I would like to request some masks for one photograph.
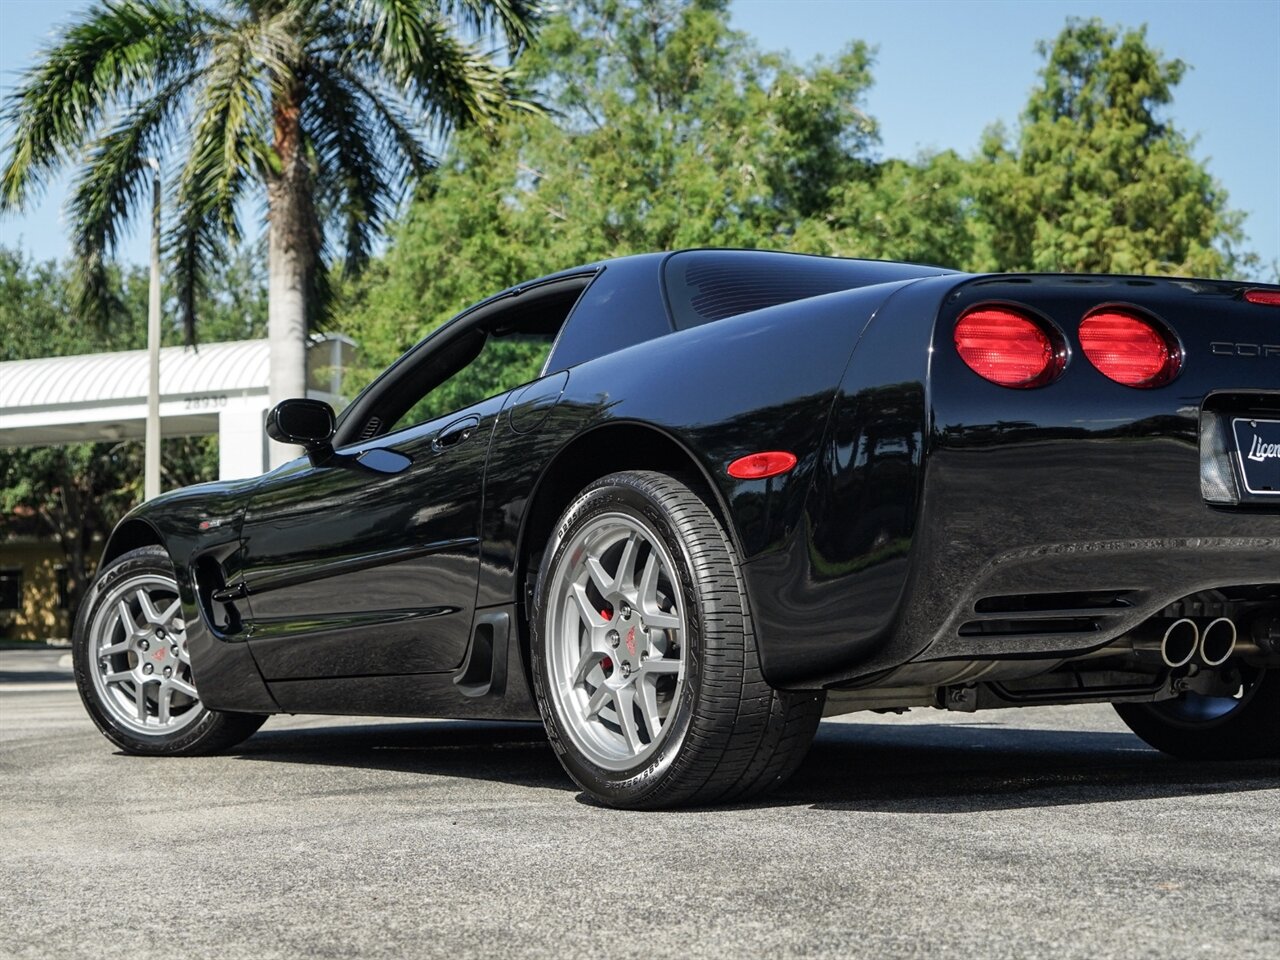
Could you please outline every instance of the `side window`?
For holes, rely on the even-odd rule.
[[[595,276],[594,272],[546,282],[482,304],[459,316],[409,354],[350,407],[339,427],[339,444],[368,440],[449,415],[538,378],[542,373],[557,337],[582,293]]]
[[[412,405],[389,429],[393,432],[446,415],[507,391],[537,378],[550,352],[555,335],[529,335],[511,334],[504,336],[491,333],[485,336],[478,353],[461,368],[433,386]]]

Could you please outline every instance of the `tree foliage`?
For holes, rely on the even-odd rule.
[[[77,314],[105,323],[115,308],[108,267],[125,221],[150,202],[150,157],[179,156],[165,208],[173,212],[166,235],[175,292],[189,339],[194,339],[196,310],[207,274],[241,236],[241,202],[252,188],[265,186],[270,224],[280,237],[269,252],[295,302],[317,317],[327,308],[328,268],[335,261],[358,271],[406,184],[432,167],[426,139],[461,124],[489,121],[507,107],[524,105],[512,67],[479,47],[497,36],[506,41],[508,59],[528,42],[537,19],[537,4],[523,0],[98,0],[45,50],[39,65],[22,78],[6,107],[13,132],[0,176],[0,210],[21,207],[52,173],[71,163],[78,168],[69,208],[78,276]],[[301,317],[290,317],[285,327],[296,330],[300,357]]]
[[[1231,276],[1257,266],[1239,247],[1241,218],[1166,114],[1186,65],[1151,48],[1142,29],[1122,31],[1095,20],[1071,20],[1056,38],[1039,46],[1045,62],[1016,132],[994,125],[970,157],[950,150],[910,159],[876,158],[876,125],[862,107],[873,69],[873,50],[853,42],[835,62],[800,65],[760,49],[728,27],[725,4],[716,0],[583,0],[548,21],[524,65],[551,114],[459,137],[393,233],[393,243],[365,283],[349,288],[344,323],[364,349],[367,376],[468,303],[505,286],[577,263],[636,252],[704,245],[763,247],[931,263],[981,271],[1070,271]]]
[[[68,571],[68,591],[73,610],[87,583],[101,540],[125,512],[142,499],[144,447],[140,440],[0,449],[0,539],[23,533],[54,537],[61,546]],[[105,276],[109,292],[120,311],[117,322],[107,330],[92,324],[68,322],[75,312],[72,271],[50,262],[39,264],[0,246],[0,361],[136,349],[145,347],[148,281],[145,270],[110,268]],[[222,264],[213,275],[206,301],[201,306],[209,339],[234,339],[261,335],[265,320],[265,287],[261,267],[247,252]],[[179,437],[162,440],[162,483],[170,488],[215,478],[217,465],[216,437]],[[180,326],[164,330],[166,343],[179,344],[183,336]]]
[[[1194,144],[1165,116],[1187,65],[1164,57],[1147,43],[1144,28],[1123,31],[1094,20],[1071,20],[1054,40],[1037,47],[1045,61],[1016,131],[992,125],[975,155],[966,159],[949,150],[908,161],[886,160],[870,183],[854,183],[843,191],[821,236],[823,248],[838,253],[923,261],[978,271],[1093,272],[1160,275],[1237,276],[1258,268],[1257,259],[1240,249],[1242,216],[1229,208],[1225,192],[1193,154]]]
[[[1228,210],[1226,193],[1191,152],[1193,145],[1165,116],[1187,65],[1164,57],[1147,42],[1145,28],[1121,31],[1096,20],[1072,20],[1054,41],[1038,45],[1045,62],[1026,109],[1015,146],[1006,143],[997,129],[986,138],[979,156],[979,197],[988,233],[987,260],[1001,269],[1222,276],[1252,265],[1235,250],[1241,239],[1241,215]]]
[[[783,56],[762,53],[729,26],[723,0],[620,2],[616,0],[584,0],[548,21],[521,65],[553,115],[515,119],[496,131],[476,131],[455,137],[452,148],[394,232],[394,243],[366,280],[350,292],[343,323],[361,343],[368,375],[468,303],[513,283],[577,263],[651,250],[694,246],[792,246],[798,225],[824,209],[843,182],[870,176],[877,129],[861,105],[870,80],[871,50],[855,42],[834,62],[798,67]]]

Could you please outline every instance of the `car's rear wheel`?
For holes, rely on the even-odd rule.
[[[127,752],[150,755],[188,755],[214,752],[240,742],[259,728],[266,716],[212,711],[202,703],[192,673],[178,588],[168,555],[161,547],[147,546],[123,554],[100,573],[81,606],[73,635],[73,665],[78,688],[86,709],[104,735]]]
[[[1258,759],[1280,757],[1280,671],[1241,668],[1238,687],[1232,697],[1217,697],[1189,694],[1175,699],[1148,704],[1115,704],[1117,713],[1136,735],[1158,750],[1183,759],[1208,760]]]
[[[821,694],[774,691],[761,676],[752,624],[735,550],[708,504],[683,481],[657,472],[630,472],[611,475],[587,487],[566,510],[545,553],[538,578],[533,621],[532,663],[537,698],[549,735],[568,773],[591,796],[614,807],[643,808],[730,801],[756,796],[784,781],[802,760],[822,714]]]

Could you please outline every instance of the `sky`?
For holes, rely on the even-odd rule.
[[[1035,50],[1037,40],[1053,38],[1070,16],[1091,17],[1126,26],[1148,25],[1148,41],[1166,55],[1191,65],[1166,115],[1183,133],[1196,138],[1195,154],[1227,190],[1231,207],[1246,212],[1247,248],[1259,253],[1265,265],[1258,279],[1271,279],[1280,264],[1280,0],[1073,0],[733,0],[732,25],[752,35],[764,50],[788,50],[798,62],[836,54],[846,43],[859,38],[878,48],[867,109],[880,124],[882,157],[911,157],[924,150],[954,149],[966,154],[976,149],[985,126],[1000,120],[1013,129],[1042,63]],[[89,6],[89,0],[0,0],[0,95],[7,95],[53,32]],[[36,259],[60,258],[68,254],[68,236],[61,210],[66,193],[66,179],[52,183],[40,201],[21,214],[0,217],[0,243],[23,248]],[[147,257],[147,237],[136,229],[121,247],[120,258],[141,264]]]

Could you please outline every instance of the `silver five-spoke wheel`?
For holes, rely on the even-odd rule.
[[[678,477],[655,471],[622,471],[588,484],[563,510],[540,561],[531,615],[530,662],[535,696],[550,739],[566,772],[596,800],[617,807],[648,809],[756,796],[782,783],[800,761],[821,717],[822,696],[773,690],[763,678],[735,547],[703,493]]]
[[[685,611],[674,581],[672,559],[659,538],[637,519],[619,512],[600,515],[574,533],[550,587],[547,662],[553,695],[572,742],[590,761],[607,770],[626,770],[644,761],[656,750],[667,729],[668,720],[679,697],[685,674]]]
[[[72,657],[77,687],[89,715],[105,736],[128,754],[156,756],[191,756],[219,751],[244,740],[261,726],[266,715],[217,710],[206,703],[210,688],[206,685],[203,698],[196,690],[187,635],[200,627],[184,620],[173,563],[164,547],[144,544],[106,561],[81,602],[73,630]]]
[[[117,724],[135,733],[150,736],[172,734],[194,723],[204,712],[191,676],[181,604],[174,580],[156,574],[145,573],[129,577],[114,585],[97,608],[89,629],[89,661],[92,680],[100,701]]]

